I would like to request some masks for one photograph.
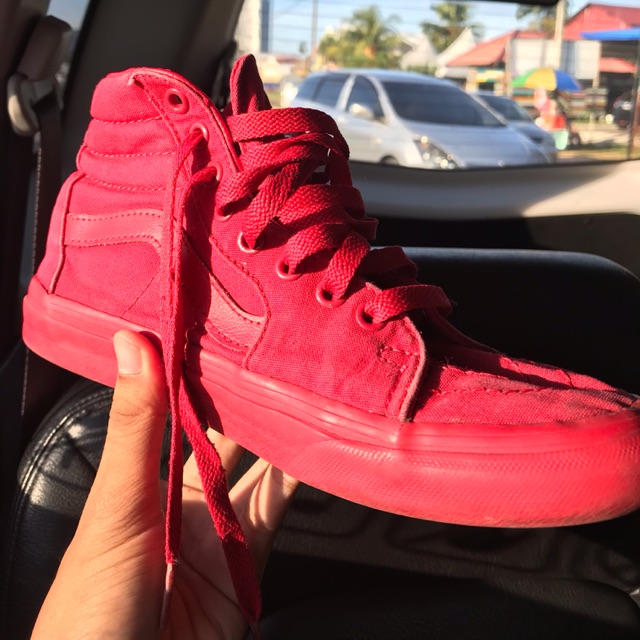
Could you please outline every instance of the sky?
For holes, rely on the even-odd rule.
[[[395,26],[397,31],[404,33],[420,33],[419,22],[426,20],[436,20],[430,8],[437,0],[362,0],[358,2],[335,0],[318,0],[318,20],[317,39],[319,40],[328,27],[336,28],[359,8],[376,4],[385,18],[395,13],[400,19]],[[272,0],[272,50],[281,53],[297,53],[303,41],[308,52],[311,39],[312,8],[314,0]],[[490,39],[515,28],[526,28],[528,19],[518,22],[515,17],[517,5],[504,2],[473,2],[473,21],[484,25],[484,39]],[[88,0],[51,0],[50,13],[69,22],[77,29]],[[597,3],[640,7],[640,0],[595,0]],[[570,0],[569,14],[575,13],[587,3],[583,0]]]
[[[439,0],[362,0],[358,2],[335,0],[318,0],[318,39],[320,39],[326,28],[339,26],[341,22],[351,16],[356,9],[376,4],[385,18],[395,13],[401,20],[395,25],[396,30],[403,33],[420,33],[420,21],[436,21],[436,16],[429,8]],[[301,41],[305,41],[307,48],[311,38],[311,19],[313,0],[273,0],[273,51],[297,54]],[[473,9],[472,20],[484,25],[484,39],[490,39],[516,28],[526,28],[530,18],[518,22],[515,16],[518,5],[507,2],[471,2]],[[591,0],[597,3],[640,7],[640,0]],[[586,0],[569,0],[569,15],[574,14],[586,4]]]

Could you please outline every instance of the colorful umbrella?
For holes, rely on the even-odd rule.
[[[525,73],[515,78],[512,82],[513,88],[528,88],[530,89],[543,88],[549,91],[581,91],[582,89],[578,82],[571,76],[568,73],[548,67],[542,67]]]

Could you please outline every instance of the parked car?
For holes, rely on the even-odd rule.
[[[632,115],[632,91],[626,91],[617,98],[615,100],[613,104],[612,114],[614,123],[618,125],[619,128],[624,129],[630,126]]]
[[[315,73],[309,76],[301,86],[291,105],[319,108],[335,118],[350,147],[352,160],[434,169],[452,169],[462,167],[495,167],[549,163],[548,157],[532,142],[519,134],[491,111],[454,84],[447,81],[416,73],[373,69]]]
[[[473,95],[483,103],[503,117],[512,127],[535,143],[542,152],[554,163],[557,159],[557,153],[558,151],[554,137],[548,132],[539,127],[527,111],[513,99],[507,96],[501,96],[488,92],[478,92]]]

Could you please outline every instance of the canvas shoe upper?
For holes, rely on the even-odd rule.
[[[363,504],[416,517],[474,525],[547,526],[588,522],[625,513],[640,505],[640,406],[636,397],[588,377],[552,367],[506,357],[463,336],[446,319],[451,304],[440,288],[415,282],[415,267],[398,247],[370,250],[376,222],[365,214],[360,194],[352,185],[347,164],[348,149],[334,122],[322,112],[306,109],[271,110],[251,55],[238,61],[231,76],[231,103],[221,114],[203,93],[172,71],[140,68],[110,75],[97,86],[91,109],[92,119],[78,155],[76,172],[66,180],[54,209],[45,257],[25,298],[24,337],[30,348],[61,365],[105,384],[114,384],[116,370],[110,340],[122,328],[149,331],[161,337],[176,430],[185,425],[203,468],[217,463],[197,422],[204,419],[236,441],[302,481]],[[233,521],[219,471],[209,482],[212,511],[218,510],[218,529]]]

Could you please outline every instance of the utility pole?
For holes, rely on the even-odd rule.
[[[556,6],[556,12],[555,27],[554,40],[556,51],[553,67],[560,70],[562,66],[562,54],[563,32],[566,15],[566,0],[559,0]]]
[[[314,67],[316,60],[317,39],[318,17],[318,0],[313,0],[312,6],[311,25],[310,48],[310,65],[312,71]]]

